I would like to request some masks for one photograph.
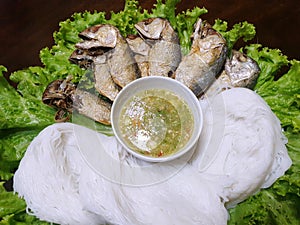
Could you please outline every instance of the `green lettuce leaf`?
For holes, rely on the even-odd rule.
[[[0,142],[0,178],[3,180],[7,180],[11,179],[13,175],[15,170],[18,166],[21,159],[22,159],[27,148],[30,143],[38,134],[44,127],[36,127],[35,129],[19,130],[21,129],[0,130],[1,137]]]
[[[194,30],[194,25],[198,18],[202,15],[208,12],[205,8],[194,7],[193,9],[189,9],[180,13],[176,14],[176,6],[181,0],[166,0],[164,4],[162,0],[158,0],[154,7],[152,11],[151,17],[159,17],[167,19],[178,34],[183,55],[189,52],[191,45],[191,36]]]
[[[246,53],[251,57],[258,62],[261,72],[256,85],[255,89],[259,95],[263,97],[280,120],[284,128],[291,126],[295,133],[300,131],[300,72],[300,62],[296,60],[289,61],[278,49],[269,49],[258,44],[254,44],[249,46],[245,47]],[[288,72],[276,80],[276,76],[284,66],[290,66]]]
[[[228,48],[230,53],[233,48],[236,42],[240,39],[241,39],[245,42],[251,40],[255,37],[256,33],[254,25],[249,23],[245,21],[240,23],[234,24],[231,30],[226,30],[228,29],[227,22],[220,19],[216,19],[218,20],[215,20],[215,24],[213,26],[214,29],[221,33],[224,38],[226,39]]]
[[[4,187],[3,184],[5,183],[1,182],[0,183],[0,206],[1,204],[0,213],[0,218],[2,218],[7,215],[13,213],[18,213],[24,211],[26,208],[26,203],[16,195],[11,192],[7,192]]]
[[[25,212],[22,212],[14,214],[10,214],[4,217],[3,218],[0,222],[0,225],[29,225],[27,224],[34,225],[56,225],[53,223],[49,223],[45,221],[42,221],[37,218],[34,216],[28,214],[24,211]]]
[[[13,81],[19,82],[18,89],[16,90],[11,86],[3,76],[2,71],[0,74],[0,129],[21,128],[32,127],[30,128],[40,127],[44,127],[52,123],[53,123],[53,110],[41,102],[42,91],[47,84],[48,80],[42,69],[38,67],[30,67],[30,68],[13,73],[10,77]]]
[[[43,221],[40,220],[34,216],[26,213],[26,202],[22,199],[12,192],[8,192],[4,187],[4,183],[0,181],[0,225],[23,225],[27,224],[36,225],[49,225],[50,223]]]
[[[194,31],[194,25],[200,16],[208,12],[206,8],[203,8],[195,7],[191,10],[184,11],[176,15],[176,20],[172,24],[174,28],[178,34],[180,40],[180,44],[182,49],[183,54],[188,54],[190,50],[191,46],[191,41],[192,43],[191,36]]]
[[[38,67],[31,67],[27,69],[16,72],[11,75],[12,80],[19,82],[18,89],[14,89],[3,76],[2,72],[6,71],[6,67],[0,66],[0,132],[1,136],[0,141],[0,179],[7,180],[11,178],[30,142],[43,128],[53,123],[54,121],[53,116],[54,110],[42,103],[41,98],[42,91],[41,87],[45,87],[48,81],[42,69]]]
[[[134,25],[138,22],[147,18],[149,18],[149,14],[147,10],[143,10],[138,4],[138,1],[134,0],[130,0],[132,1],[125,1],[125,5],[123,10],[117,13],[113,12],[111,12],[111,19],[106,22],[115,26],[119,29],[121,34],[126,37],[129,34],[135,34],[137,33],[135,27],[134,29]]]
[[[230,214],[231,218],[228,224],[263,224],[286,225],[295,225],[299,224],[300,218],[300,143],[299,132],[300,106],[299,102],[300,84],[300,62],[296,60],[289,61],[286,56],[283,55],[280,50],[270,49],[266,47],[262,48],[260,44],[255,44],[244,47],[244,49],[248,55],[257,61],[261,70],[255,89],[259,95],[263,97],[280,120],[284,129],[284,133],[288,139],[287,149],[293,163],[289,170],[272,185],[269,189],[263,190],[256,195],[249,198],[235,207],[236,208],[230,210]],[[279,72],[284,66],[289,66],[288,72],[277,78]]]
[[[166,0],[164,4],[162,0],[157,0],[157,2],[158,3],[154,4],[154,8],[152,10],[152,17],[155,17],[168,18],[172,26],[175,26],[176,22],[176,15],[175,11],[176,9],[176,5],[181,1],[179,0]]]
[[[247,199],[246,203],[239,204],[239,205],[230,211],[230,218],[229,225],[263,225],[267,224],[278,225],[295,225],[299,224],[299,213],[300,203],[299,198],[295,195],[288,195],[284,197],[279,196],[271,190],[263,190],[258,194]]]

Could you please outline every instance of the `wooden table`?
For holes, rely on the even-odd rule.
[[[46,46],[50,47],[54,44],[52,35],[54,31],[59,29],[58,22],[69,18],[73,13],[87,10],[92,11],[118,11],[123,9],[124,1],[112,0],[46,0],[0,0],[0,23],[1,27],[0,32],[0,65],[6,66],[10,72],[30,66],[41,65],[39,58],[39,51]],[[199,0],[195,1],[187,0],[183,0],[177,7],[179,12],[195,6],[204,7],[208,9],[208,13],[202,17],[212,23],[217,18],[227,20],[231,27],[234,23],[246,21],[253,23],[257,29],[257,36],[252,42],[260,43],[264,46],[281,49],[290,59],[295,58],[300,60],[300,34],[299,30],[300,24],[300,6],[299,2],[295,0],[251,1],[229,0],[225,1],[217,0]],[[140,5],[146,9],[150,9],[157,0],[140,0]]]

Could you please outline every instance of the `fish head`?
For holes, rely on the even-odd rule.
[[[148,19],[147,19],[137,23],[135,26],[135,27],[140,35],[143,37],[150,39],[160,39],[162,33],[165,28],[166,24],[166,20],[165,20],[161,18],[150,18]]]
[[[82,49],[75,49],[69,58],[69,61],[73,63],[78,65],[83,68],[91,68],[93,61],[93,55],[90,55],[88,50]]]
[[[79,42],[75,44],[75,47],[83,50],[91,50],[89,51],[94,52],[96,50],[100,51],[103,46],[103,44],[97,40],[92,39],[90,40],[86,40]],[[99,55],[102,52],[98,52]]]
[[[200,18],[195,25],[195,29],[193,34],[192,37],[192,42],[191,53],[189,54],[194,54],[198,55],[202,62],[208,66],[211,66],[220,59],[221,60],[220,65],[224,63],[225,61],[225,56],[226,58],[228,48],[227,47],[226,41],[222,35],[214,29],[213,29],[211,25],[205,21],[202,21]]]
[[[136,54],[144,55],[145,56],[149,55],[150,46],[147,42],[137,35],[128,35],[126,38],[126,40],[131,50]]]
[[[230,77],[233,86],[238,87],[246,87],[250,88],[254,86],[257,78],[260,72],[260,69],[256,61],[252,59],[252,58],[241,52],[236,50],[232,50],[231,56],[230,60],[227,60],[225,64],[225,69],[227,73]]]
[[[114,48],[117,44],[118,39],[121,37],[117,28],[111,25],[107,24],[98,24],[100,25],[95,25],[88,28],[83,31],[79,34],[79,37],[86,41],[93,41],[89,44],[95,44],[95,42],[97,43],[98,47],[103,47]]]
[[[195,23],[194,27],[194,31],[191,37],[193,41],[198,39],[199,40],[209,39],[214,36],[219,39],[218,42],[226,42],[222,35],[214,29],[213,28],[207,21],[203,21],[200,17],[196,23]]]
[[[75,93],[76,89],[76,85],[66,79],[65,80],[60,79],[56,80],[55,80],[48,85],[45,90],[42,96],[42,99],[43,103],[53,107],[61,109],[70,110],[72,107],[72,95]]]

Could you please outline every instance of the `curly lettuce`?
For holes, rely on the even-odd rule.
[[[288,139],[287,148],[293,163],[290,169],[269,188],[262,191],[236,206],[235,208],[230,210],[230,219],[229,224],[267,224],[282,225],[299,224],[300,218],[300,137],[299,139],[300,126],[300,61],[294,60],[290,60],[277,49],[270,49],[257,44],[253,44],[243,48],[247,54],[258,62],[261,70],[257,83],[254,89],[268,103],[272,110],[280,120],[285,134]],[[288,71],[277,79],[277,77],[282,68],[288,66]]]
[[[23,225],[27,224],[36,225],[47,225],[50,223],[43,221],[41,221],[34,216],[30,215],[26,213],[26,204],[24,200],[20,199],[17,195],[13,194],[13,192],[7,192],[3,185],[5,183],[1,182],[0,183],[0,225],[10,225],[14,224]]]
[[[228,31],[228,26],[226,21],[222,21],[221,19],[216,19],[213,28],[217,30],[226,40],[229,51],[231,51],[238,40],[241,39],[245,42],[251,40],[255,37],[256,33],[254,25],[245,21],[240,23],[234,24],[232,28]]]

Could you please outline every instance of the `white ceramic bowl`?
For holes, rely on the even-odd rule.
[[[202,129],[203,123],[203,116],[201,108],[198,100],[192,91],[185,86],[181,83],[173,79],[167,77],[155,76],[150,76],[148,77],[140,78],[132,82],[122,89],[116,98],[112,106],[111,117],[112,128],[115,135],[117,139],[122,145],[126,150],[138,158],[146,161],[153,162],[162,162],[172,160],[181,156],[186,153],[195,149],[198,140]],[[191,137],[185,146],[178,150],[173,154],[159,157],[154,157],[142,154],[132,149],[126,144],[119,126],[120,114],[125,103],[135,95],[139,92],[150,89],[164,89],[172,92],[183,99],[187,104],[191,111],[194,119],[194,126]]]

